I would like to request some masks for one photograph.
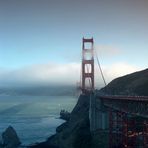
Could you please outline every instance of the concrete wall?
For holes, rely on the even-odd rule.
[[[100,129],[108,129],[109,125],[109,115],[107,111],[103,108],[103,104],[102,104],[101,100],[97,99],[99,98],[96,99],[95,95],[92,94],[90,97],[90,103],[89,114],[90,126],[90,130],[93,131]]]

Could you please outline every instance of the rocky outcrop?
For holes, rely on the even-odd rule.
[[[68,112],[69,111],[61,110],[60,114],[60,118],[66,121],[69,121],[70,119],[70,113]]]
[[[4,148],[15,148],[19,147],[19,146],[21,143],[18,137],[16,131],[12,128],[14,127],[9,126],[2,134],[2,142],[1,147]]]

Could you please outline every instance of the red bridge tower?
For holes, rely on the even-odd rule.
[[[93,44],[94,44],[93,38],[87,39],[83,38],[82,53],[82,91],[83,93],[94,90],[94,48]]]

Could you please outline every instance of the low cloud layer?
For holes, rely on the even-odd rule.
[[[49,64],[42,64],[34,65],[15,70],[8,70],[0,69],[0,86],[16,86],[45,85],[76,85],[76,84],[80,79],[80,71],[81,65],[80,63],[60,64],[51,63]],[[134,72],[138,70],[140,70],[140,68],[130,65],[127,63],[115,63],[115,64],[102,67],[107,83],[108,83],[113,79],[120,76]],[[97,84],[97,86],[103,86],[103,82],[100,75],[98,67],[95,67],[95,77]]]
[[[124,75],[132,73],[136,71],[142,70],[142,69],[133,65],[129,65],[128,63],[122,62],[120,63],[116,63],[112,65],[107,65],[109,66],[104,67],[104,72],[108,81],[109,82],[115,78],[117,77],[124,76]]]
[[[136,71],[142,70],[141,68],[131,65],[127,64],[129,63],[122,62],[120,63],[115,63],[111,65],[102,66],[103,73],[107,84],[113,80],[114,79],[121,76],[125,76],[124,75],[132,73]],[[96,75],[95,77],[97,84],[95,84],[99,87],[103,87],[105,85],[102,78],[98,67],[95,68],[97,73],[94,75]]]
[[[79,74],[79,68],[78,64],[74,63],[69,64],[48,64],[44,64],[34,65],[30,66],[15,70],[9,71],[1,71],[0,74],[0,79],[1,85],[52,85],[71,84],[76,83],[75,81],[77,78]]]
[[[110,45],[95,45],[95,47],[94,47],[98,54],[102,56],[114,56],[119,54],[123,51],[118,47],[117,48],[114,44],[114,46]]]

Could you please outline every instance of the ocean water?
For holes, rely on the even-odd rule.
[[[77,101],[77,97],[73,96],[0,96],[0,134],[10,125],[14,127],[23,145],[26,145],[46,140],[47,138],[55,133],[56,127],[63,123],[64,121],[60,119],[59,118],[59,114],[61,109],[65,109],[66,110],[71,111],[75,105]]]

